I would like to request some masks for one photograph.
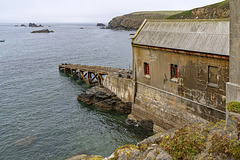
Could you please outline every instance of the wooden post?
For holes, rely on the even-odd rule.
[[[91,72],[88,72],[87,70],[88,80],[88,84],[90,85],[91,84],[91,80],[92,76],[91,77]]]
[[[100,73],[96,74],[98,75],[97,78],[99,87],[100,85],[101,87],[101,82]]]
[[[81,75],[81,72],[79,68],[78,71],[79,81],[82,81],[83,79]]]
[[[70,76],[73,77],[73,69],[70,68]]]
[[[94,76],[90,81],[91,84],[95,78],[96,78],[98,74],[92,73]]]
[[[80,70],[80,73],[82,77],[86,84],[88,84],[88,82],[86,78],[85,77],[87,73],[84,75],[82,70],[81,72]]]

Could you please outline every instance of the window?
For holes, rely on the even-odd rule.
[[[178,78],[178,66],[174,64],[171,64],[171,79],[174,78]]]
[[[149,63],[144,63],[144,73],[145,75],[149,75]]]
[[[208,83],[210,84],[217,85],[218,81],[217,78],[218,80],[218,67],[210,66],[208,66]]]

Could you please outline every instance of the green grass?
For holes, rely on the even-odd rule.
[[[140,12],[136,12],[125,15],[123,16],[125,17],[137,19],[143,19],[141,20],[148,19],[165,19],[170,16],[176,14],[183,12],[181,11],[144,11]]]
[[[229,0],[227,0],[217,3],[209,5],[203,7],[199,7],[201,8],[205,8],[206,13],[203,13],[207,15],[208,14],[210,19],[212,19],[211,15],[213,15],[213,13],[217,11],[222,11],[220,10],[224,11],[229,10]],[[195,8],[195,9],[190,10],[179,13],[178,13],[174,15],[169,16],[168,19],[195,19],[196,17],[197,16],[193,14],[193,12],[198,10],[199,8]],[[216,17],[219,18],[230,18],[228,17],[223,17],[219,16],[221,17]]]

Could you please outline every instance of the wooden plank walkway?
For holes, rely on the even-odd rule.
[[[69,75],[72,77],[78,76],[78,77],[80,81],[84,80],[88,85],[92,84],[97,83],[100,85],[102,85],[104,80],[104,75],[115,74],[120,75],[118,76],[126,77],[130,78],[131,71],[129,70],[117,68],[108,67],[96,66],[92,66],[77,64],[63,64],[59,65],[59,71],[64,71],[64,73]]]

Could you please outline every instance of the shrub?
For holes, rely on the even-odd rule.
[[[192,159],[205,148],[206,136],[203,135],[202,129],[194,126],[186,126],[182,128],[181,128],[175,132],[175,134],[172,138],[167,136],[160,142],[160,147],[164,147],[162,148],[169,153],[174,159]]]
[[[227,134],[223,136],[215,134],[212,139],[212,149],[213,147],[212,151],[215,152],[220,153],[224,153],[236,158],[236,159],[240,159],[240,141],[233,140],[229,139]]]
[[[227,103],[227,109],[232,112],[240,113],[240,103],[236,101],[232,101],[232,102]]]

